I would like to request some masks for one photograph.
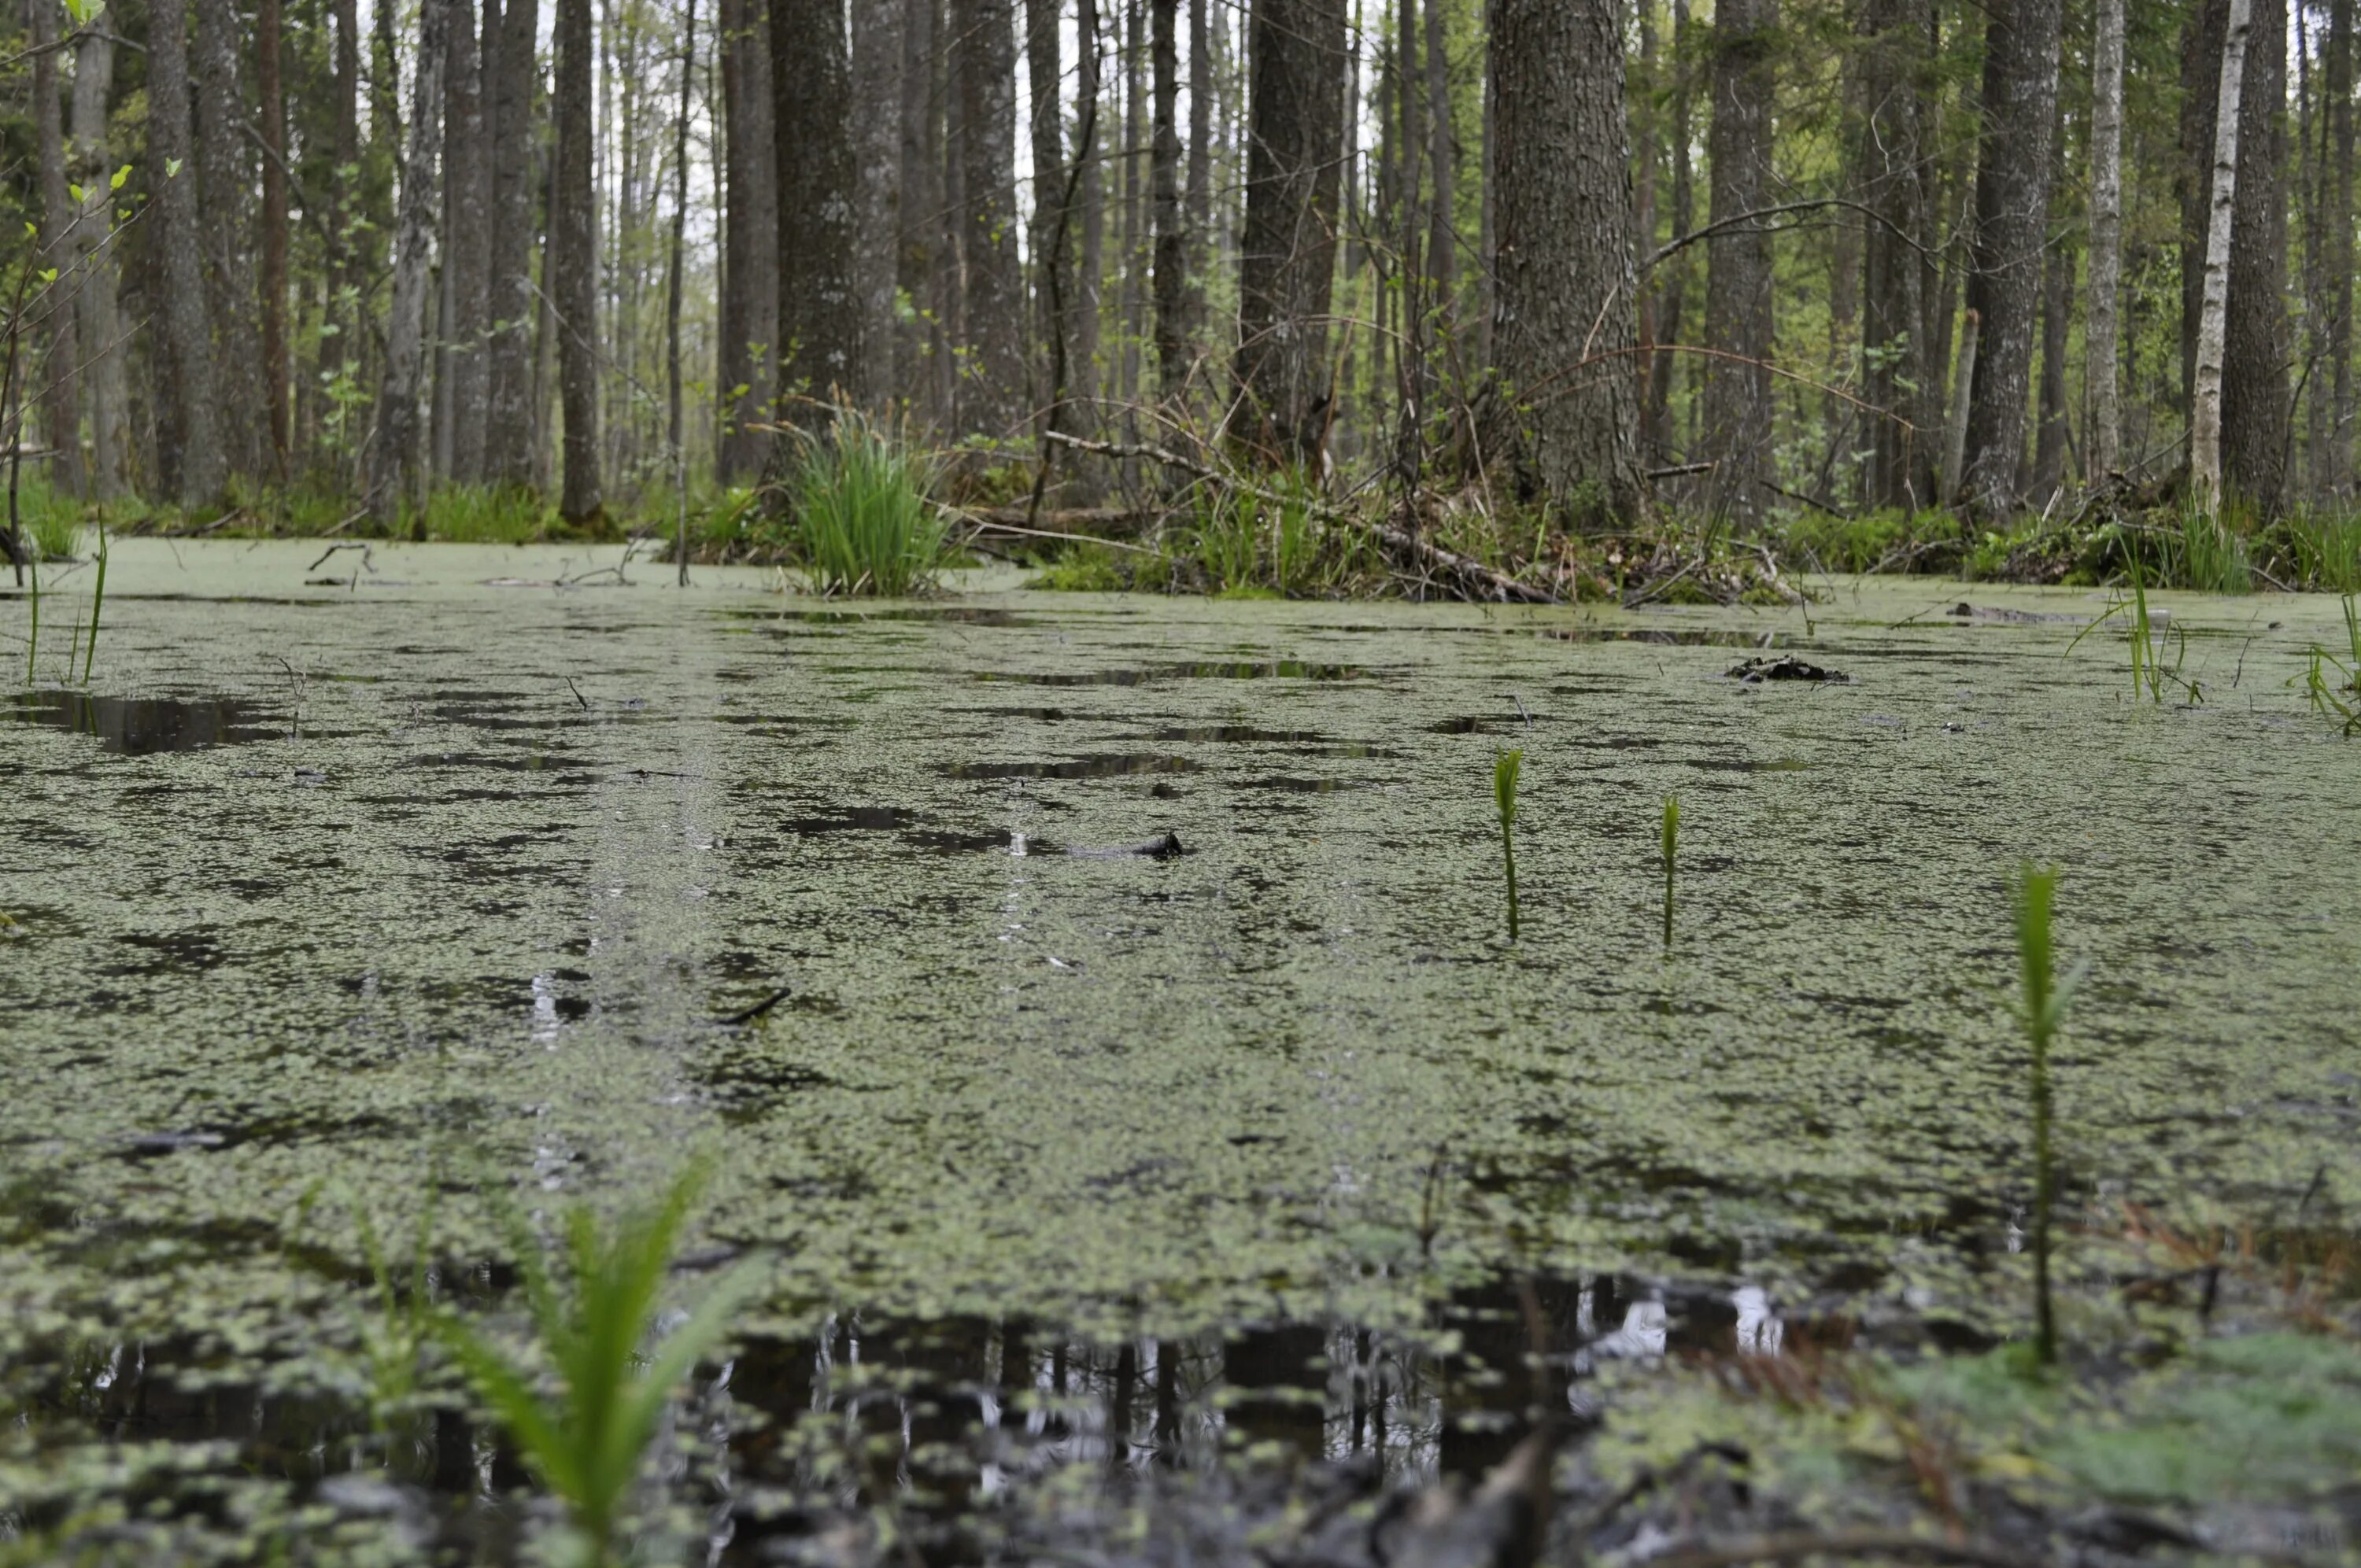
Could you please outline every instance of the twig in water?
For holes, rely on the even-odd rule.
[[[572,676],[565,676],[565,680],[581,707],[587,712],[591,707],[581,694]]]
[[[741,1025],[765,1014],[793,994],[791,988],[782,987],[761,1001],[747,1008],[717,1020],[719,1024],[727,1026]]]

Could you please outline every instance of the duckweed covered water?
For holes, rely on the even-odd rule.
[[[761,574],[705,572],[688,592],[560,550],[379,549],[374,574],[308,585],[304,548],[116,543],[93,687],[42,685],[0,709],[14,818],[1,872],[0,1393],[22,1416],[0,1449],[0,1524],[34,1541],[96,1518],[139,1554],[504,1555],[519,1522],[452,1524],[437,1503],[522,1479],[452,1398],[388,1462],[350,1355],[368,1308],[354,1208],[406,1239],[430,1207],[439,1288],[495,1308],[511,1277],[486,1196],[621,1202],[704,1153],[717,1172],[694,1266],[755,1246],[778,1255],[777,1290],[698,1430],[728,1437],[666,1495],[723,1554],[752,1562],[812,1497],[922,1497],[966,1530],[1023,1475],[1263,1442],[1464,1470],[1503,1453],[1525,1346],[1545,1341],[1574,1399],[1600,1368],[1694,1349],[1868,1337],[1978,1347],[2021,1335],[2030,1317],[2015,1228],[2031,1188],[2005,881],[2021,856],[2061,864],[2060,952],[2093,967],[2057,1055],[2062,1209],[2343,1225],[2361,1201],[2361,758],[2285,684],[2339,624],[2327,599],[2170,600],[2202,707],[2135,704],[2119,639],[2068,643],[2102,598],[1977,587],[1967,617],[1956,585],[1845,583],[1812,613],[1219,602],[1028,594],[989,577],[939,603],[868,608],[782,595]],[[1519,943],[1503,944],[1491,758],[1521,747]],[[1679,938],[1661,945],[1660,801],[1683,799]],[[1850,684],[1737,683],[1732,649],[1801,654]],[[847,1424],[904,1456],[873,1475],[795,1439],[812,1411],[842,1453]],[[1191,851],[1175,859],[1065,854],[1170,832]],[[912,1428],[841,1391],[887,1377]]]

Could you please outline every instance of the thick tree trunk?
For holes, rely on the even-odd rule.
[[[220,498],[227,478],[211,336],[207,321],[193,155],[185,0],[150,0],[148,56],[148,180],[157,207],[157,271],[163,293],[157,309],[162,319],[166,389],[159,425],[159,473],[164,488],[186,508],[210,504]]]
[[[1430,181],[1429,228],[1425,255],[1426,294],[1437,375],[1447,374],[1454,358],[1448,347],[1455,315],[1456,150],[1449,82],[1444,0],[1429,0],[1425,9],[1425,61]],[[1634,374],[1644,374],[1644,367],[1634,366]]]
[[[1635,276],[1620,8],[1605,0],[1494,0],[1489,68],[1495,79],[1499,146],[1495,156],[1498,214],[1496,367],[1516,410],[1519,490],[1577,521],[1634,519],[1643,503],[1635,383],[1618,358],[1637,347]]]
[[[1768,205],[1774,76],[1771,60],[1777,24],[1775,0],[1720,0],[1715,16],[1711,90],[1713,111],[1708,140],[1711,182],[1708,225],[1733,225],[1707,240],[1706,342],[1718,356],[1703,367],[1704,404],[1701,456],[1717,465],[1710,482],[1715,506],[1741,526],[1759,522],[1770,499],[1772,389],[1768,365],[1773,335],[1773,281],[1768,232],[1762,222],[1743,217]]]
[[[1671,156],[1671,232],[1675,236],[1689,234],[1695,225],[1693,172],[1690,153],[1692,114],[1692,81],[1689,64],[1689,11],[1687,0],[1674,0],[1671,44],[1675,75],[1668,140]],[[1681,356],[1661,353],[1653,356],[1649,382],[1646,421],[1649,450],[1672,456],[1682,448],[1672,427],[1671,395]],[[1679,345],[1684,332],[1689,253],[1685,249],[1663,264],[1660,302],[1655,323],[1655,342]]]
[[[1124,8],[1120,217],[1118,241],[1122,281],[1119,302],[1121,314],[1116,397],[1128,407],[1138,400],[1148,330],[1148,282],[1152,247],[1147,205],[1147,148],[1148,137],[1146,49],[1143,11],[1146,0],[1128,0]]]
[[[62,495],[79,497],[85,491],[81,433],[74,256],[77,208],[69,193],[62,104],[57,70],[58,0],[28,0],[32,60],[32,101],[41,214],[38,240],[43,269],[54,269],[58,276],[40,309],[49,323],[39,353],[24,375],[38,393],[46,438],[58,454],[49,461],[52,484]]]
[[[2351,492],[2354,405],[2352,352],[2355,255],[2353,186],[2354,135],[2354,0],[2331,0],[2324,69],[2330,168],[2324,183],[2326,209],[2323,225],[2328,239],[2323,267],[2328,281],[2327,367],[2314,375],[2325,375],[2331,386],[2329,433],[2323,477],[2327,496],[2343,501]]]
[[[1210,0],[1189,0],[1190,40],[1189,81],[1190,110],[1184,203],[1189,234],[1190,311],[1193,330],[1202,334],[1205,327],[1205,280],[1212,228],[1212,158],[1211,131],[1214,94],[1212,67],[1212,35],[1209,18]],[[1350,143],[1357,140],[1348,119],[1348,169],[1351,161]],[[1352,103],[1357,107],[1357,71]]]
[[[2091,157],[2092,189],[2089,274],[2090,303],[2085,331],[2085,379],[2091,407],[2088,477],[2093,486],[2106,486],[2121,467],[2121,416],[2117,368],[2122,238],[2122,129],[2125,62],[2125,0],[2097,0],[2094,43],[2092,126]]]
[[[449,476],[460,484],[480,483],[486,472],[489,379],[485,344],[489,324],[491,206],[483,79],[473,0],[454,0],[445,76],[444,171],[450,227],[442,264],[447,282],[448,316],[444,332],[450,387],[448,408],[451,434]]]
[[[496,58],[488,63],[486,78],[490,86],[486,141],[489,148],[490,236],[486,268],[487,405],[483,477],[494,485],[528,488],[536,482],[539,415],[533,400],[536,321],[540,305],[533,280],[533,261],[539,232],[536,193],[537,0],[508,0],[501,10]]]
[[[2248,0],[2227,0],[2216,83],[2213,143],[2201,302],[2195,342],[2191,426],[2191,488],[2207,513],[2218,510],[2224,486],[2224,362],[2228,347],[2228,307],[2232,280],[2243,114],[2242,102],[2247,75],[2245,66],[2251,41],[2251,12]]]
[[[423,0],[411,127],[401,177],[395,239],[395,261],[387,335],[387,360],[379,398],[369,495],[370,512],[381,524],[394,522],[405,499],[416,500],[421,461],[418,402],[423,371],[431,236],[435,203],[437,130],[452,20],[452,0]]]
[[[1023,12],[1030,102],[1027,126],[1032,164],[1032,214],[1028,250],[1032,280],[1032,324],[1040,357],[1047,367],[1042,384],[1053,399],[1058,393],[1050,385],[1061,347],[1071,356],[1067,317],[1053,307],[1053,299],[1071,287],[1071,224],[1060,221],[1068,171],[1060,94],[1062,71],[1059,0],[1025,0]],[[1046,410],[1049,428],[1067,429],[1058,407]],[[1058,252],[1060,229],[1065,230],[1067,252]]]
[[[1345,16],[1342,0],[1253,0],[1250,21],[1251,99],[1244,232],[1239,272],[1240,340],[1235,373],[1247,400],[1248,434],[1276,461],[1317,463],[1323,448],[1331,402],[1326,348],[1344,127]]]
[[[775,384],[778,296],[777,191],[767,22],[764,0],[722,0],[722,53],[726,133],[726,250],[720,329],[721,434],[718,469],[724,483],[745,480],[760,469],[766,440],[747,425],[770,419]]]
[[[81,224],[74,239],[82,268],[76,302],[78,342],[84,359],[91,441],[91,490],[101,501],[119,498],[132,490],[129,400],[126,351],[118,308],[118,266],[115,247],[108,239],[117,198],[111,186],[112,165],[108,158],[108,101],[112,87],[115,44],[104,21],[78,40],[72,100],[71,158],[74,180],[84,188]]]
[[[1971,390],[1960,494],[1973,511],[2003,515],[2017,506],[2016,479],[2025,443],[2034,347],[2040,317],[2042,249],[2046,237],[2060,39],[2060,0],[1993,0],[1988,7],[1973,258],[1967,300],[1981,320],[1980,344]]]
[[[2036,435],[2028,485],[2024,488],[2028,506],[2045,510],[2064,484],[2067,444],[2065,359],[2067,352],[2072,267],[2071,255],[2062,241],[2052,244],[2044,254],[2043,268],[2041,368],[2038,385]]]
[[[1195,326],[1190,316],[1189,258],[1190,237],[1182,209],[1179,113],[1178,0],[1151,0],[1152,23],[1153,116],[1151,156],[1151,194],[1155,236],[1153,264],[1159,392],[1167,399],[1178,398],[1189,375]]]
[[[963,320],[966,356],[959,393],[959,422],[963,431],[1000,440],[1020,436],[1028,411],[1025,344],[1025,289],[1017,242],[1018,212],[1015,188],[1015,38],[1008,0],[954,0],[952,14],[960,115],[961,227],[965,277]]]
[[[556,0],[555,29],[557,144],[551,197],[550,247],[555,278],[550,302],[551,324],[558,338],[558,378],[564,426],[560,515],[571,522],[593,519],[602,511],[598,418],[598,361],[591,121],[593,48],[590,0]]]
[[[854,391],[861,351],[862,302],[854,270],[857,232],[848,53],[842,6],[835,0],[771,0],[771,60],[778,210],[780,397],[824,401]],[[809,400],[787,403],[783,415],[797,424],[811,424],[818,412]]]
[[[939,93],[940,0],[904,0],[900,136],[900,206],[896,274],[897,292],[910,302],[912,313],[896,332],[894,359],[896,386],[930,423],[945,423],[947,411],[938,390],[943,322],[933,307],[942,217],[941,148],[942,104]]]
[[[257,253],[250,180],[252,148],[237,77],[243,31],[232,0],[197,0],[194,65],[197,75],[195,152],[207,300],[216,355],[215,390],[223,404],[220,420],[227,460],[236,474],[257,479],[268,473],[262,348],[258,319]]]
[[[1922,334],[1924,269],[1914,241],[1927,225],[1921,165],[1929,154],[1918,83],[1925,68],[1924,37],[1905,0],[1871,0],[1862,16],[1864,115],[1858,156],[1863,199],[1875,214],[1863,235],[1861,356],[1864,396],[1881,412],[1870,415],[1863,493],[1871,507],[1915,510],[1934,501],[1933,465],[1938,455],[1940,401],[1927,393],[1938,373],[1930,362]]]
[[[895,378],[895,284],[902,203],[901,172],[904,37],[906,0],[861,0],[852,12],[851,59],[855,178],[858,191],[855,272],[861,302],[860,361],[854,385],[862,401],[880,408],[905,393]],[[1055,127],[1055,72],[1051,73],[1052,131]]]
[[[1113,121],[1102,101],[1104,76],[1102,16],[1098,0],[1078,0],[1077,125],[1089,124],[1091,135],[1078,138],[1074,155],[1083,161],[1077,193],[1081,235],[1079,272],[1068,304],[1072,334],[1067,380],[1069,398],[1081,405],[1076,426],[1085,430],[1096,427],[1103,383],[1098,360],[1104,285],[1104,148]],[[1094,494],[1094,486],[1086,479],[1082,491]]]
[[[257,82],[264,149],[261,170],[261,337],[264,395],[267,400],[267,433],[271,442],[274,470],[285,476],[291,444],[287,307],[289,285],[288,264],[289,199],[284,166],[287,152],[286,116],[280,69],[281,7],[279,0],[258,0],[256,31]]]

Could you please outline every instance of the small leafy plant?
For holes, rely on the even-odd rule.
[[[1507,890],[1508,936],[1512,942],[1519,937],[1519,913],[1513,834],[1520,772],[1523,754],[1521,750],[1504,750],[1496,753],[1494,775],[1495,794],[1502,842]]]
[[[871,594],[900,598],[928,586],[945,554],[945,526],[928,498],[934,474],[906,443],[856,410],[840,407],[826,433],[797,432],[800,466],[789,484],[797,545],[815,588],[823,594]]]
[[[2342,606],[2347,636],[2346,656],[2315,645],[2309,651],[2309,666],[2305,680],[2308,696],[2315,710],[2339,722],[2347,738],[2361,732],[2361,610],[2353,593],[2343,596]]]
[[[1661,850],[1664,883],[1663,915],[1663,939],[1668,950],[1673,942],[1675,910],[1675,882],[1680,816],[1677,795],[1669,793],[1664,797],[1661,828]]]
[[[2054,1192],[2053,1136],[2053,1099],[2048,1050],[2083,972],[2079,968],[2060,981],[2054,974],[2051,924],[2058,873],[2054,867],[2036,867],[2028,861],[2020,865],[2015,886],[2015,928],[2023,992],[2020,1022],[2030,1047],[2030,1091],[2034,1137],[2035,1194],[2032,1234],[2037,1321],[2036,1358],[2046,1366],[2056,1360],[2057,1337],[2050,1279],[2051,1224]]]
[[[614,1530],[671,1391],[725,1332],[732,1316],[758,1289],[765,1265],[761,1257],[743,1258],[710,1288],[688,1317],[662,1339],[636,1375],[673,1251],[702,1184],[702,1171],[693,1168],[674,1183],[660,1201],[606,1230],[588,1207],[577,1206],[566,1215],[562,1272],[512,1218],[514,1250],[539,1347],[556,1387],[544,1393],[533,1369],[454,1313],[438,1319],[438,1332],[533,1470],[564,1500],[579,1540],[581,1561],[602,1567],[612,1560]]]
[[[2172,664],[2167,669],[2164,661],[2165,635],[2155,627],[2145,592],[2144,577],[2136,555],[2127,554],[2130,598],[2119,598],[2069,643],[2069,653],[2086,637],[2118,614],[2127,615],[2129,657],[2135,702],[2143,696],[2160,707],[2167,684],[2180,687],[2191,707],[2203,700],[2199,683],[2182,678],[2180,672],[2186,657],[2187,635],[2177,623],[2170,627],[2175,644]]]

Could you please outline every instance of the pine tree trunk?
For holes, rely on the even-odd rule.
[[[1638,401],[1632,379],[1612,357],[1636,349],[1637,325],[1620,7],[1605,0],[1494,0],[1489,68],[1495,78],[1499,146],[1495,157],[1498,213],[1496,368],[1516,403],[1518,491],[1578,522],[1636,518],[1644,488],[1638,455]]]
[[[1178,0],[1151,0],[1152,25],[1153,120],[1151,152],[1151,194],[1154,232],[1153,274],[1159,391],[1167,400],[1179,398],[1191,366],[1194,326],[1189,313],[1189,237],[1181,203],[1181,148],[1179,130]]]
[[[2093,115],[2091,157],[2092,186],[2089,274],[2090,303],[2085,331],[2085,381],[2091,402],[2088,477],[2092,486],[2107,486],[2121,468],[2121,413],[2117,370],[2122,236],[2122,129],[2125,62],[2125,0],[2096,0],[2093,74]]]
[[[453,0],[445,98],[446,209],[449,214],[448,242],[441,261],[446,278],[449,312],[444,335],[450,385],[448,405],[451,436],[448,475],[454,481],[470,485],[482,482],[486,468],[489,381],[485,345],[489,324],[491,224],[483,77],[474,0]]]
[[[780,395],[786,402],[782,417],[802,426],[818,416],[815,404],[851,392],[860,360],[862,306],[854,268],[857,236],[847,41],[839,0],[771,0],[771,59],[778,208]]]
[[[28,0],[32,58],[32,103],[41,216],[38,239],[43,269],[54,269],[58,276],[40,309],[49,322],[45,342],[24,373],[38,391],[47,439],[56,453],[49,467],[54,488],[62,495],[79,497],[86,491],[82,451],[73,251],[76,208],[68,190],[62,104],[57,71],[58,0]],[[21,417],[18,422],[19,445],[23,444]]]
[[[287,148],[287,123],[280,69],[281,7],[279,0],[258,0],[256,31],[257,82],[264,148],[261,163],[261,313],[262,384],[267,404],[267,433],[271,444],[273,470],[283,477],[287,472],[291,444],[287,305],[289,291],[288,258],[289,197],[283,163]]]
[[[77,44],[71,129],[73,177],[85,190],[75,246],[82,268],[76,301],[77,337],[87,366],[84,376],[89,412],[92,492],[102,501],[119,498],[132,489],[128,382],[118,306],[118,266],[115,247],[107,239],[117,198],[110,184],[114,167],[108,159],[108,100],[112,88],[115,46],[104,25],[83,33]]]
[[[1345,16],[1342,0],[1253,0],[1250,17],[1251,99],[1244,232],[1239,272],[1240,342],[1235,373],[1248,401],[1249,433],[1275,461],[1316,462],[1323,451],[1330,405],[1326,345],[1344,126]]]
[[[1777,24],[1775,0],[1720,0],[1716,11],[1711,82],[1713,112],[1708,141],[1711,179],[1708,225],[1734,225],[1707,239],[1706,344],[1717,356],[1703,367],[1704,406],[1701,456],[1716,465],[1710,486],[1715,507],[1741,527],[1758,523],[1767,509],[1771,479],[1773,282],[1768,233],[1760,222],[1744,218],[1769,203],[1773,74],[1770,59]]]
[[[452,8],[451,0],[423,0],[412,121],[402,171],[395,237],[395,260],[387,334],[387,361],[379,397],[369,497],[371,514],[383,525],[394,522],[404,501],[417,499],[421,461],[418,404],[423,372],[431,237],[436,192],[435,159]]]
[[[2246,58],[2252,31],[2250,0],[2226,0],[2213,120],[2213,147],[2201,302],[2195,341],[2191,426],[2191,488],[2201,506],[2210,514],[2218,510],[2224,487],[2224,363],[2228,344],[2228,309],[2233,267]]]
[[[157,269],[163,294],[157,310],[162,318],[165,372],[164,417],[159,419],[159,473],[163,488],[185,507],[207,505],[220,499],[227,477],[200,245],[196,172],[192,167],[192,95],[186,41],[186,0],[150,0],[148,71],[149,164],[146,175],[158,209]]]
[[[234,473],[258,479],[267,472],[261,344],[257,312],[255,227],[249,181],[251,147],[238,82],[242,28],[231,0],[197,0],[193,67],[196,72],[195,157],[207,302],[214,339],[216,392],[223,401],[220,421],[227,460]]]
[[[968,356],[959,391],[959,423],[962,431],[1001,441],[1022,436],[1029,410],[1025,345],[1025,287],[1017,242],[1018,213],[1015,185],[1015,40],[1009,0],[955,0],[951,7],[960,104],[961,224],[965,282],[962,326]]]
[[[586,521],[598,516],[603,507],[600,473],[596,229],[592,174],[592,101],[593,31],[589,0],[556,0],[555,29],[557,144],[551,197],[550,250],[555,276],[549,308],[557,340],[563,444],[560,515],[569,521]]]
[[[860,0],[853,9],[851,48],[854,157],[858,199],[855,269],[861,303],[860,357],[852,383],[861,400],[880,408],[904,393],[895,376],[896,253],[901,225],[901,171],[905,0]],[[1055,69],[1050,77],[1051,129],[1055,132]]]
[[[2042,273],[2040,257],[2046,237],[2060,39],[2060,0],[1992,0],[1987,15],[1974,238],[1967,302],[1981,318],[1980,342],[1970,399],[1960,491],[1971,510],[1984,515],[2004,515],[2016,508],[2016,477],[2024,450],[2035,340],[2039,327]]]
[[[778,304],[777,190],[767,23],[763,0],[723,0],[721,39],[726,129],[726,215],[719,378],[721,385],[719,476],[725,483],[746,480],[762,467],[766,438],[747,425],[770,420],[775,390]]]
[[[2287,301],[2290,285],[2286,191],[2286,0],[2253,0],[2241,105],[2240,158],[2231,246],[2222,428],[2224,479],[2264,521],[2276,516],[2286,500],[2286,464],[2290,447],[2291,334]]]

